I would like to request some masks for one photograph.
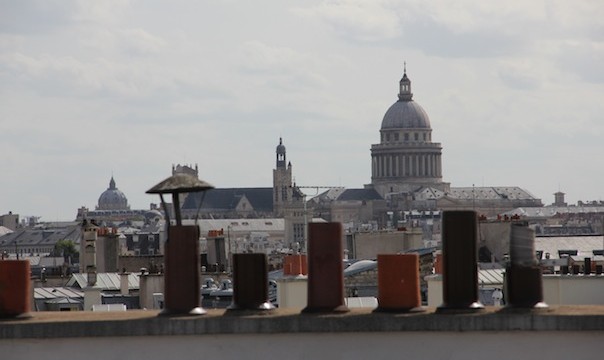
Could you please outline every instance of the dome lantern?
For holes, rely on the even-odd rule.
[[[402,78],[399,83],[399,92],[398,97],[400,101],[411,101],[413,95],[411,91],[411,82],[406,73],[406,61],[404,64],[404,73]]]

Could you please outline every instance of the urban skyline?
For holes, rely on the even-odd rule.
[[[0,2],[4,16],[0,17],[0,131],[4,170],[0,180],[0,213],[42,216],[42,221],[73,220],[79,206],[94,207],[112,176],[134,210],[160,200],[143,192],[170,175],[172,164],[198,164],[200,177],[218,187],[271,186],[275,147],[282,136],[297,185],[327,185],[357,188],[371,182],[370,146],[379,142],[379,128],[385,112],[395,101],[405,60],[415,99],[427,111],[433,130],[433,140],[443,145],[443,180],[454,186],[521,186],[550,205],[555,191],[564,191],[568,202],[603,199],[600,183],[604,170],[598,161],[603,149],[604,81],[603,7],[596,1],[578,3],[548,2],[485,4],[480,2],[350,1],[284,1],[192,3],[180,0],[166,5],[141,2]]]

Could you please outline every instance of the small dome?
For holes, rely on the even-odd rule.
[[[416,129],[430,129],[430,123],[428,115],[422,107],[414,101],[399,100],[390,107],[384,116],[381,127],[382,130],[389,129],[411,128]]]
[[[276,148],[276,152],[279,154],[284,154],[286,151],[286,149],[282,142],[282,138],[279,139],[279,144]]]
[[[109,188],[102,193],[99,198],[98,203],[97,210],[128,210],[129,208],[126,196],[115,186],[115,182],[112,176],[110,181]]]

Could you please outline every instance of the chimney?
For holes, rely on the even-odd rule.
[[[207,313],[200,305],[201,300],[200,283],[200,261],[198,244],[199,234],[199,227],[195,225],[177,225],[168,227],[168,241],[169,245],[165,249],[164,300],[164,309],[159,315],[187,314],[192,315],[201,315]]]
[[[342,225],[339,223],[332,222],[330,223],[312,223],[308,224],[308,297],[307,306],[302,313],[329,312],[347,312],[349,310],[344,301],[344,295],[342,236]]]
[[[591,258],[584,258],[584,275],[591,275],[592,268],[591,263]]]
[[[412,312],[425,311],[421,306],[420,286],[419,279],[419,254],[377,254],[378,270],[378,308],[374,311],[381,312]]]
[[[443,256],[441,252],[435,254],[434,269],[434,273],[437,274],[442,274],[443,272]]]
[[[478,291],[477,256],[477,232],[478,226],[477,215],[475,211],[443,211],[442,228],[443,278],[443,303],[436,312],[474,312],[483,310],[484,306],[479,302]]]
[[[0,260],[0,318],[27,318],[31,317],[30,311],[31,307],[32,291],[30,277],[30,264],[29,260]]]
[[[120,273],[120,291],[121,295],[129,295],[129,273],[125,272],[121,272],[123,273]]]
[[[308,273],[307,259],[306,255],[300,254],[294,255],[288,255],[284,257],[283,272],[284,276],[294,276],[307,275]]]
[[[528,223],[524,222],[512,222],[511,227],[510,250],[510,263],[506,269],[506,279],[508,292],[507,297],[508,308],[536,309],[543,309],[549,307],[543,301],[542,271],[537,260],[534,244],[534,231],[528,227]]]
[[[262,253],[239,253],[237,254],[232,254],[233,264],[233,303],[229,306],[228,310],[260,310],[262,311],[275,309],[268,299],[268,283],[267,262],[266,255]]]

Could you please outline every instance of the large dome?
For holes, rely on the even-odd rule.
[[[98,203],[97,210],[128,210],[129,208],[126,196],[116,187],[113,176],[110,181],[109,188],[102,193],[99,198]]]
[[[430,123],[428,115],[420,105],[413,101],[399,100],[390,107],[384,116],[381,127],[382,130],[389,129],[411,128],[414,129],[430,129]]]

